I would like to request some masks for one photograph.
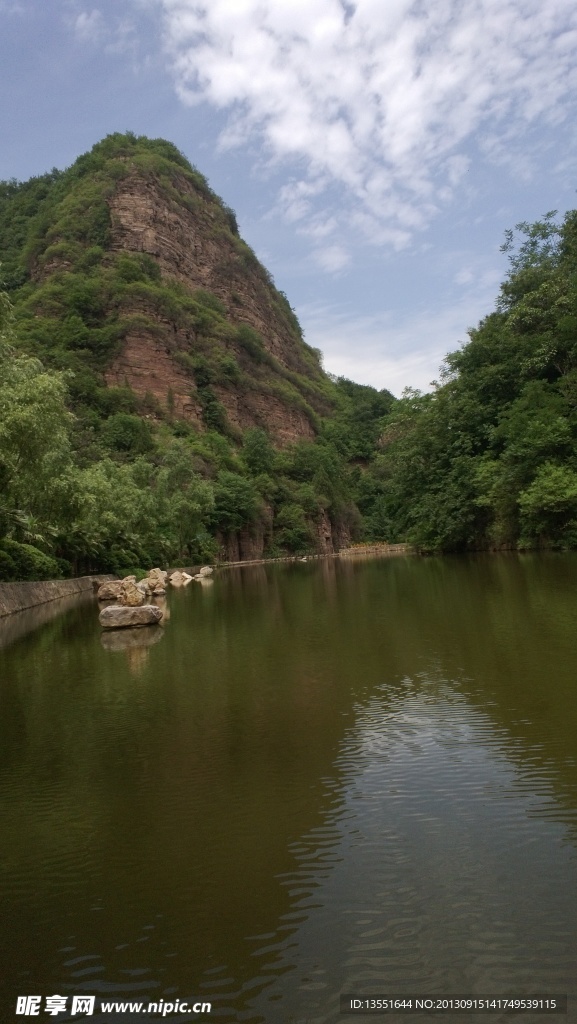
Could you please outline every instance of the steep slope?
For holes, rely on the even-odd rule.
[[[305,343],[292,308],[238,233],[234,213],[215,196],[206,181],[170,143],[127,135],[109,136],[62,173],[56,170],[28,182],[0,182],[0,272],[10,297],[0,295],[0,578],[17,579],[96,571],[122,572],[149,565],[333,551],[364,533],[357,492],[373,537],[387,529],[379,513],[379,492],[368,472],[393,396],[325,375],[316,352]]]
[[[334,389],[320,367],[317,353],[304,343],[296,316],[250,248],[239,238],[234,213],[215,196],[202,176],[168,142],[118,135],[106,138],[65,172],[45,177],[43,193],[19,254],[3,253],[13,280],[20,284],[19,311],[27,341],[62,366],[92,371],[94,386],[128,387],[158,415],[191,421],[199,430],[215,426],[233,435],[250,427],[263,427],[279,445],[315,436],[319,417],[334,408]],[[36,178],[27,194],[40,191],[41,180]]]

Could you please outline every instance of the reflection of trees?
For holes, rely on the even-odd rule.
[[[7,647],[18,639],[55,620],[54,624],[56,635],[61,634],[64,614],[89,603],[94,608],[94,598],[91,590],[46,602],[0,618],[0,648]]]

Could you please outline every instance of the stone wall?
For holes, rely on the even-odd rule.
[[[107,574],[106,576],[87,576],[74,579],[51,581],[0,583],[0,618],[33,607],[62,598],[80,594],[88,591],[93,592],[96,584],[117,578]]]

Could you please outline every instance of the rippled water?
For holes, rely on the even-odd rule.
[[[17,994],[88,993],[104,999],[210,999],[217,1021],[326,1024],[340,1020],[340,993],[570,993],[568,1021],[577,1021],[577,557],[549,555],[436,559],[399,558],[361,563],[334,561],[222,571],[213,583],[172,593],[164,630],[101,638],[94,605],[81,605],[0,650],[0,740],[2,1021],[13,1021]],[[153,1019],[101,1013],[93,1020]]]

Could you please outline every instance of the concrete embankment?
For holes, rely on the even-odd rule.
[[[362,544],[356,545],[343,549],[339,552],[339,557],[366,556],[375,557],[382,556],[415,554],[414,549],[411,545],[403,543],[395,544],[376,543],[374,544]]]
[[[384,557],[389,556],[414,554],[414,549],[408,544],[384,544],[360,545],[342,549],[338,552],[322,554],[309,554],[305,556],[284,556],[273,558],[265,558],[223,563],[218,564],[218,569],[256,565],[263,565],[288,562],[311,562],[317,560],[358,556]]]
[[[0,583],[0,618],[30,608],[60,599],[95,591],[95,586],[105,581],[117,578],[111,575],[104,576],[88,576],[72,579],[51,581]]]

